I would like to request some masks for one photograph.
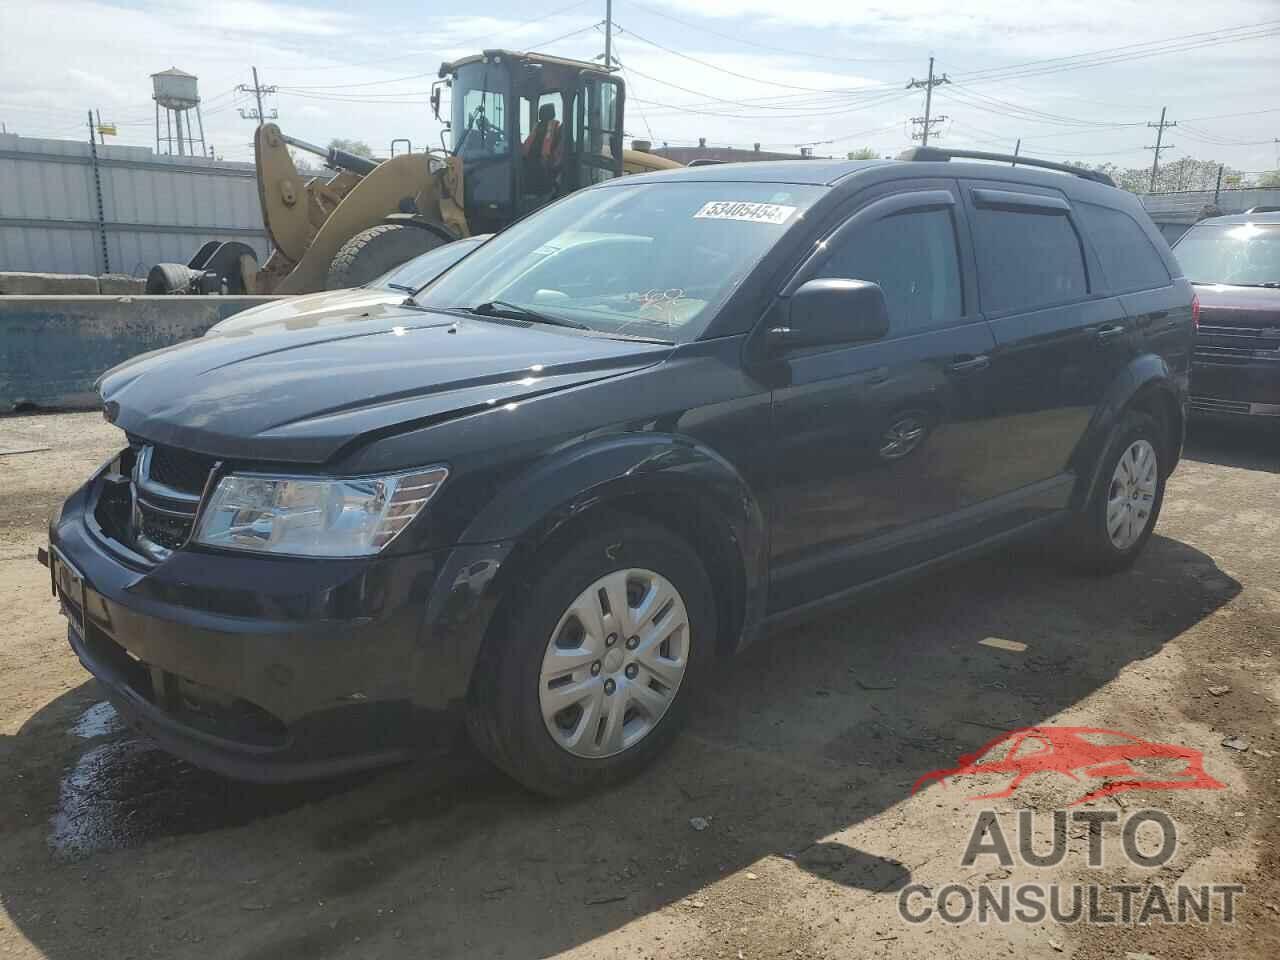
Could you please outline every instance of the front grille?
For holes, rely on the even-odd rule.
[[[100,481],[94,515],[102,535],[121,544],[144,559],[153,562],[163,561],[171,552],[184,546],[190,537],[207,477],[215,465],[211,459],[171,448],[150,445],[131,437],[133,443]]]
[[[1230,365],[1236,365],[1263,360],[1280,360],[1280,335],[1272,328],[1252,326],[1228,326],[1202,323],[1199,328],[1192,357],[1203,362]]]
[[[183,492],[198,495],[202,494],[207,478],[214,465],[213,459],[171,447],[159,445],[154,445],[151,449],[149,469],[149,477],[156,482]]]
[[[142,535],[152,542],[168,550],[178,549],[185,544],[190,535],[194,517],[182,518],[160,513],[144,502],[139,502]]]
[[[1211,413],[1250,414],[1252,405],[1246,401],[1228,400],[1203,396],[1191,395],[1190,400],[1190,406],[1192,410]]]

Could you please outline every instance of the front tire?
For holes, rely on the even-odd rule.
[[[634,776],[668,746],[684,723],[686,708],[714,654],[716,620],[711,585],[698,557],[687,543],[662,527],[624,518],[614,529],[594,532],[569,545],[537,554],[533,566],[540,571],[513,596],[509,612],[496,626],[479,664],[468,713],[468,727],[476,746],[504,771],[533,791],[557,798],[586,793]]]
[[[1128,411],[1103,457],[1102,479],[1072,532],[1072,553],[1077,567],[1088,573],[1107,574],[1118,572],[1132,565],[1152,535],[1163,501],[1167,473],[1163,435],[1157,422],[1144,412]]]
[[[326,279],[326,289],[332,290],[362,286],[416,257],[446,243],[441,237],[421,227],[403,224],[383,224],[363,230],[346,241],[336,254],[329,268]]]

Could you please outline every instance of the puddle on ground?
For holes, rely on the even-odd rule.
[[[69,730],[72,735],[84,739],[91,739],[111,735],[122,731],[126,726],[113,706],[108,701],[102,701],[86,709]]]
[[[165,752],[148,739],[132,737],[101,743],[84,752],[60,783],[57,805],[51,818],[48,842],[57,860],[76,861],[98,852],[137,846],[161,837],[199,833],[242,826],[262,818],[282,813],[370,782],[373,773],[331,782],[265,785],[234,781],[200,769]],[[72,729],[78,736],[97,737],[103,733],[77,733],[83,722],[87,730],[97,731],[120,718],[91,707]]]

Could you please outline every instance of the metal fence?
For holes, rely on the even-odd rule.
[[[110,272],[143,276],[155,262],[186,262],[205,240],[239,240],[250,245],[264,262],[269,250],[262,223],[254,165],[198,158],[161,156],[146,147],[91,146],[87,142],[28,138],[0,133],[0,271],[100,274]]]
[[[1206,207],[1214,207],[1223,214],[1236,214],[1258,206],[1280,206],[1280,189],[1249,188],[1145,194],[1141,196],[1144,207],[1164,236],[1171,243],[1185,232],[1202,217]]]

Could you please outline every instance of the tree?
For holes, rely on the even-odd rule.
[[[1214,161],[1203,161],[1187,157],[1162,164],[1158,169],[1153,190],[1151,186],[1151,173],[1149,167],[1122,168],[1112,163],[1092,164],[1071,164],[1106,174],[1120,187],[1135,193],[1210,192],[1217,187],[1220,167],[1223,175],[1222,188],[1226,188],[1231,184],[1239,182],[1240,172]]]
[[[373,151],[364,141],[352,139],[334,138],[329,141],[328,147],[331,149],[339,149],[362,157],[371,158],[373,155]]]
[[[847,157],[850,160],[862,160],[879,159],[879,153],[875,148],[867,146],[859,149],[848,152]]]
[[[1259,178],[1258,183],[1258,187],[1274,189],[1280,188],[1280,169],[1263,173]]]
[[[296,149],[290,148],[289,153],[298,172],[305,174],[320,174],[322,169],[310,156]]]

